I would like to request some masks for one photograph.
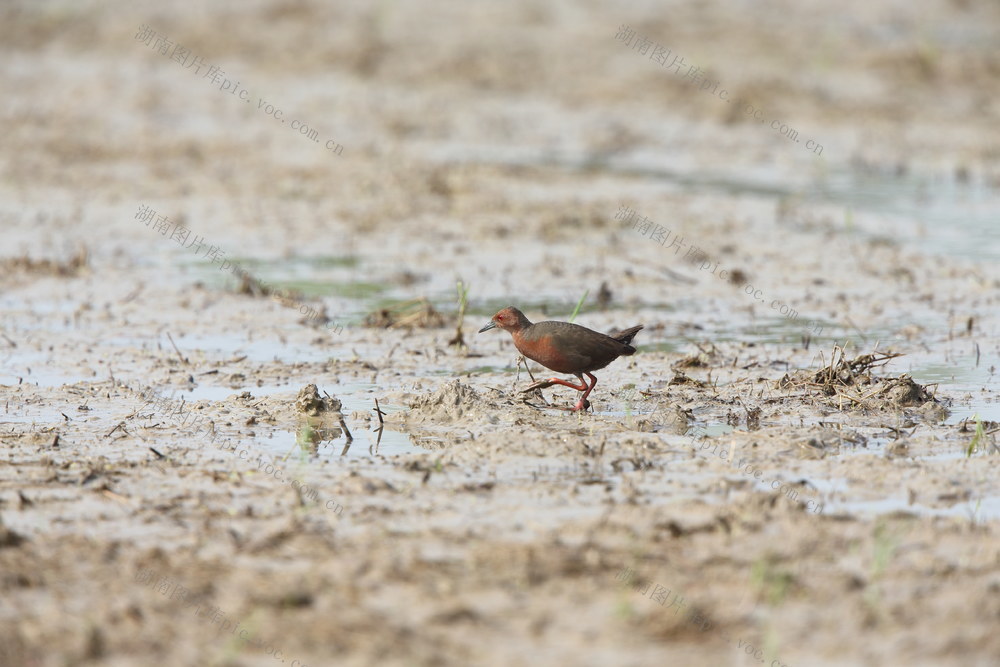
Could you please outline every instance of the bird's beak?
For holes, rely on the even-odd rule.
[[[478,333],[481,333],[497,327],[498,326],[496,322],[494,321],[490,321],[490,322],[481,328]]]

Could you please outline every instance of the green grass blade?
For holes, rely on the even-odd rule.
[[[581,308],[589,293],[589,290],[585,290],[584,294],[582,296],[578,302],[572,314],[569,319],[569,322],[573,322],[575,319]]]

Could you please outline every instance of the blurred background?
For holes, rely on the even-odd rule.
[[[3,178],[0,217],[11,274],[29,259],[102,267],[102,284],[124,281],[131,325],[156,327],[161,312],[143,305],[149,279],[183,293],[192,285],[257,297],[270,295],[240,279],[240,272],[290,295],[284,305],[355,327],[442,326],[466,289],[468,317],[483,318],[513,302],[537,318],[628,308],[661,326],[643,342],[674,350],[670,333],[695,329],[726,339],[796,342],[805,330],[833,341],[872,341],[913,323],[914,308],[894,301],[921,284],[920,267],[899,250],[961,262],[989,263],[1000,251],[999,6],[988,1],[857,2],[835,7],[816,2],[640,3],[621,8],[607,3],[379,2],[370,3],[256,2],[180,7],[157,3],[13,2],[3,4]],[[235,320],[227,314],[199,344],[220,351],[249,348],[253,304],[247,301]],[[78,308],[48,294],[34,295],[22,314],[44,330],[41,318]],[[0,373],[16,379],[24,369],[7,365]],[[729,270],[721,281],[700,266]]]
[[[714,202],[748,196],[773,203],[826,204],[839,213],[833,224],[847,229],[866,213],[880,225],[874,232],[970,259],[991,259],[997,251],[997,217],[998,12],[995,1],[857,2],[835,7],[816,2],[638,3],[622,8],[606,3],[378,2],[367,3],[253,2],[182,7],[159,3],[9,2],[3,6],[3,133],[5,246],[10,254],[42,249],[66,253],[83,241],[92,255],[184,266],[192,254],[152,240],[132,219],[140,203],[185,224],[235,258],[278,263],[255,268],[276,278],[309,280],[316,268],[300,258],[326,258],[353,279],[327,289],[332,309],[358,319],[384,299],[424,296],[453,299],[456,274],[474,284],[473,300],[544,290],[520,256],[561,252],[549,264],[588,258],[581,231],[606,225],[623,202],[688,239],[730,214]],[[399,263],[399,250],[456,254],[432,270]],[[749,221],[730,219],[736,243],[761,243]],[[24,207],[45,201],[41,215],[68,219],[61,226],[25,220]],[[358,239],[379,238],[380,254],[360,257]],[[677,200],[689,194],[703,195],[707,212]],[[608,256],[609,272],[619,274],[624,264]],[[565,288],[582,295],[575,279]]]

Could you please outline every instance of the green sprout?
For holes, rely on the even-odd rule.
[[[874,542],[872,548],[872,558],[871,573],[869,584],[864,593],[863,599],[873,612],[878,613],[880,608],[881,592],[879,583],[883,574],[887,571],[891,560],[899,545],[899,537],[887,528],[885,520],[879,520],[874,531]]]
[[[459,304],[459,309],[458,318],[460,323],[463,321],[466,310],[468,301],[467,299],[469,290],[469,286],[465,285],[463,281],[459,280],[457,283],[457,288]]]
[[[968,447],[966,453],[967,458],[970,458],[975,453],[979,446],[981,441],[985,438],[985,431],[978,413],[974,417],[976,424],[975,434]]]
[[[462,326],[468,302],[468,296],[469,288],[461,279],[457,281],[457,290],[459,306],[459,311],[457,315],[456,333],[454,337],[449,341],[448,345],[462,348],[466,347],[462,330]]]
[[[880,521],[876,527],[875,532],[875,540],[873,558],[873,568],[872,579],[878,579],[886,570],[899,542],[896,536],[890,533],[884,522]]]
[[[751,580],[759,595],[765,598],[770,606],[777,606],[781,604],[787,595],[795,577],[790,572],[781,570],[769,559],[762,558],[753,564],[751,570]]]
[[[581,308],[589,293],[589,290],[585,290],[584,294],[581,297],[577,303],[575,308],[570,317],[568,321],[572,323],[575,319]]]

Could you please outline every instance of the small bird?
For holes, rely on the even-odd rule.
[[[479,333],[498,327],[511,333],[516,347],[521,354],[556,372],[573,374],[580,380],[581,386],[556,378],[535,382],[523,391],[545,388],[557,383],[584,393],[571,411],[585,410],[590,405],[587,398],[596,384],[597,379],[591,372],[605,367],[620,356],[632,356],[637,350],[630,344],[643,325],[634,326],[609,336],[570,322],[550,321],[533,323],[517,308],[509,306],[494,314],[489,323],[480,329]],[[583,377],[584,373],[591,381],[589,387]]]

